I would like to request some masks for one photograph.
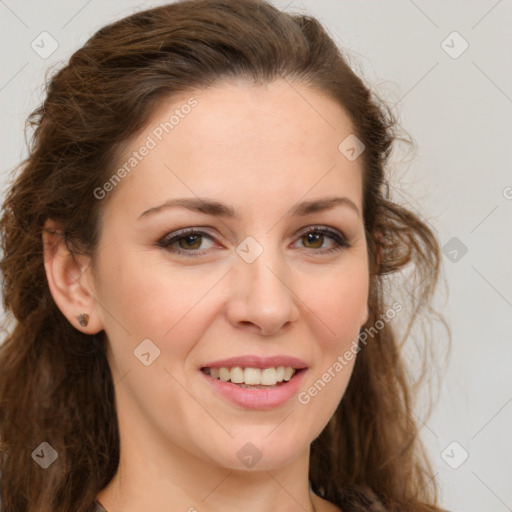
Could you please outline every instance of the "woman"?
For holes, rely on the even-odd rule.
[[[384,169],[394,138],[394,119],[353,72],[319,23],[312,17],[284,14],[262,0],[188,0],[135,14],[98,31],[50,81],[45,102],[30,117],[35,130],[30,153],[7,196],[2,217],[4,302],[17,321],[0,350],[0,372],[2,511],[99,511],[118,512],[174,510],[319,511],[437,511],[435,487],[411,408],[411,392],[394,325],[400,316],[414,320],[420,311],[392,298],[386,277],[412,265],[415,301],[428,305],[438,279],[439,249],[434,235],[420,217],[389,200]]]

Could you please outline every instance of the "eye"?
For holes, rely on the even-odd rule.
[[[205,231],[195,228],[188,228],[165,236],[157,242],[158,246],[170,252],[181,254],[187,256],[200,256],[205,254],[204,250],[214,247],[214,237]],[[306,249],[311,249],[320,254],[326,254],[341,250],[350,246],[342,233],[324,226],[313,226],[302,232],[296,243],[302,241]],[[204,247],[203,243],[207,239],[211,244]],[[324,244],[327,240],[331,242],[329,246],[325,248]]]
[[[189,228],[170,235],[167,235],[158,242],[158,246],[170,251],[183,254],[184,252],[188,256],[197,256],[203,254],[202,252],[198,253],[197,250],[202,249],[206,249],[209,247],[201,247],[205,238],[213,242],[213,237],[204,231],[193,228]],[[172,248],[177,245],[179,248]]]
[[[323,254],[327,254],[335,251],[339,251],[350,246],[342,233],[323,226],[314,226],[302,232],[302,233],[298,241],[310,246],[305,248],[321,249],[326,239],[331,241],[331,245],[326,250],[316,251]]]

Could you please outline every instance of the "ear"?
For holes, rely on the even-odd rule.
[[[97,301],[95,300],[94,281],[90,265],[90,258],[85,256],[71,253],[65,240],[63,227],[55,221],[48,219],[45,223],[42,235],[43,241],[45,269],[50,291],[56,304],[71,324],[79,330],[87,334],[94,334],[104,329]],[[79,319],[80,314],[86,314],[89,318],[88,324],[84,326],[80,324]]]

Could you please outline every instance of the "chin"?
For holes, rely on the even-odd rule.
[[[227,444],[223,453],[217,453],[213,457],[219,465],[233,470],[260,471],[277,470],[290,464],[305,451],[309,449],[310,444],[301,435],[301,439],[294,439],[286,435],[285,431],[270,433],[268,427],[262,432],[249,431],[245,434],[240,433]]]

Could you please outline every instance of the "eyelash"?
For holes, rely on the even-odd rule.
[[[190,257],[202,256],[205,252],[198,252],[193,250],[189,251],[181,250],[171,250],[170,247],[181,239],[191,235],[199,235],[207,238],[213,241],[214,239],[210,234],[200,229],[192,228],[188,228],[170,235],[167,235],[158,241],[157,245],[165,250]],[[326,250],[318,250],[316,251],[322,254],[330,254],[350,247],[350,245],[342,234],[329,228],[322,226],[314,226],[300,233],[299,239],[308,234],[313,233],[317,235],[325,235],[336,243],[334,246]]]

